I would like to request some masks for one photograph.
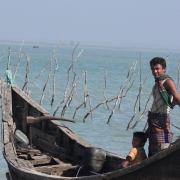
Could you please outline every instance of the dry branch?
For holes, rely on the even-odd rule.
[[[54,71],[53,82],[53,91],[51,103],[51,107],[53,104],[55,95],[56,85],[56,73],[58,69],[58,62],[56,56],[55,56],[57,49],[55,51],[55,46],[54,48],[53,57],[55,61],[56,65],[56,67]],[[60,47],[61,41],[60,39],[60,45],[59,43],[58,48]]]
[[[77,55],[75,59],[74,58],[74,53],[76,49],[79,44],[80,43],[78,43],[73,50],[72,55],[72,64],[69,69],[68,72],[69,70],[70,72],[71,68],[74,75],[74,77],[72,83],[72,87],[74,83],[76,78],[76,74],[74,70],[74,65],[80,56],[82,54],[83,50]],[[69,77],[69,76],[68,75],[68,77]]]
[[[1,60],[5,51],[4,49],[2,53],[1,52],[0,60]]]
[[[67,81],[66,88],[65,88],[63,100],[62,100],[56,109],[53,114],[53,116],[55,116],[57,112],[60,108],[63,103],[64,103],[66,99],[66,95],[69,87],[69,83],[70,79],[69,70],[68,71],[68,79],[67,77],[68,80]]]
[[[177,89],[179,88],[180,78],[180,62],[179,60],[178,69],[178,76]]]
[[[11,48],[9,47],[8,60],[7,66],[7,70],[10,70],[10,58],[11,52]]]
[[[87,77],[88,75],[86,70],[85,74],[85,78],[84,91],[84,104],[83,102],[84,106],[85,108],[86,106],[86,100],[87,94],[86,96],[87,86]]]
[[[174,125],[175,124],[171,124],[172,126],[180,130],[180,128],[179,127]]]
[[[90,94],[89,93],[88,99],[89,97],[89,102],[90,112],[92,109],[91,101],[92,101]],[[91,120],[92,118],[92,112],[91,114]]]
[[[20,63],[22,56],[23,58],[24,53],[22,52],[21,51],[22,47],[24,43],[24,40],[21,45],[19,50],[18,61],[17,65],[14,72],[13,81],[15,80],[16,74]]]
[[[105,103],[107,104],[112,101],[116,100],[116,102],[114,108],[116,107],[116,104],[119,99],[125,97],[127,94],[129,90],[132,86],[137,76],[136,76],[131,84],[127,90],[125,94],[126,95],[122,95],[121,91],[124,86],[123,86],[128,79],[131,81],[131,80],[133,73],[131,74],[130,72],[132,71],[132,67],[136,67],[135,66],[134,62],[130,69],[128,73],[127,77],[122,84],[120,88],[120,91],[117,96],[109,100],[106,97],[105,90],[106,92],[106,72],[105,74],[105,78],[104,76],[105,81],[105,85],[104,94],[103,92],[104,96],[105,100],[104,100],[97,105],[96,106],[95,108],[91,108],[89,112],[86,112],[88,113],[84,116],[83,121],[84,122],[85,122],[87,117],[91,114],[92,116],[92,112],[100,106],[104,104]],[[109,117],[109,119],[111,118],[113,113],[114,113],[114,109],[113,108],[112,113]],[[129,83],[130,82],[126,83],[129,84]],[[134,69],[135,71],[135,68]]]
[[[77,85],[78,85],[79,81],[80,78],[78,78],[74,84],[73,86],[70,94],[64,107],[63,108],[62,112],[61,113],[62,118],[63,117],[67,108],[68,108],[73,98],[74,93]],[[82,77],[84,74],[83,72]]]
[[[142,64],[141,57],[141,53],[140,56],[140,81],[139,94],[139,111],[141,111],[141,98],[142,84],[142,70],[141,72],[142,68]]]
[[[62,104],[66,101],[66,96],[69,88],[70,80],[70,70],[73,69],[74,65],[78,59],[82,52],[82,51],[80,52],[76,58],[75,60],[74,58],[74,54],[75,50],[79,44],[80,43],[78,43],[73,50],[72,55],[72,63],[68,70],[68,74],[66,87],[64,93],[64,97],[62,101],[60,103],[56,109],[53,114],[53,116],[55,116],[57,112],[60,108]],[[72,86],[72,91],[73,89],[76,76],[76,72],[75,74],[74,70],[72,70],[74,74],[74,76]],[[64,108],[66,109],[65,106]],[[61,114],[63,114],[62,112]]]
[[[27,94],[27,89],[28,79],[29,69],[30,57],[26,55],[27,62],[26,67],[26,73],[24,87],[23,85],[22,92],[26,86],[26,92]]]
[[[126,96],[128,92],[133,85],[139,73],[139,71],[137,74],[134,79],[133,81],[132,78],[134,74],[136,67],[137,62],[136,61],[134,65],[134,62],[132,66],[133,66],[131,69],[132,73],[131,71],[131,76],[129,72],[129,77],[128,82],[123,88],[122,86],[122,90],[120,95],[121,97],[124,95],[122,95],[125,88],[127,88],[127,90],[125,94],[125,96]],[[122,100],[122,98],[120,98],[120,100],[118,109],[119,111],[121,106]],[[129,88],[126,87],[129,86]],[[132,84],[131,82],[132,79]],[[132,69],[133,67],[133,71]]]
[[[130,126],[130,125],[135,117],[137,111],[136,110],[137,103],[139,98],[140,98],[140,94],[141,92],[140,90],[139,93],[137,96],[134,106],[134,113],[129,123],[128,124],[128,125],[126,130],[128,130]],[[141,91],[143,87],[149,75],[150,70],[149,70],[147,75],[143,83],[142,85],[141,83]]]
[[[105,100],[103,101],[96,106],[96,107],[92,109],[84,116],[83,121],[84,123],[86,120],[86,119],[92,112],[93,111],[99,107],[99,106],[103,104],[108,100]]]
[[[168,59],[169,55],[166,55],[166,59],[165,60],[167,65],[165,66],[167,66],[166,70],[168,73],[168,68],[169,60]]]
[[[107,81],[106,80],[107,74],[107,70],[105,70],[104,73],[104,81],[105,83],[103,95],[104,95],[104,99],[107,100],[106,93]],[[107,102],[106,100],[106,105],[108,109],[110,109]]]
[[[37,80],[43,72],[49,65],[51,63],[51,59],[46,65],[40,72],[33,82],[29,89],[28,93],[28,97],[29,96],[32,89]]]
[[[134,65],[134,63],[133,63],[129,70],[126,78],[123,82],[120,87],[120,90],[117,96],[117,98],[113,108],[107,122],[108,125],[109,123],[111,118],[114,113],[116,107],[119,100],[122,96],[123,87],[126,82],[126,80],[127,82],[130,77],[131,72]]]
[[[20,56],[19,54],[18,61],[16,68],[14,72],[13,81],[15,80],[16,74],[20,63],[22,56],[23,58],[24,53],[20,53],[22,54]]]
[[[49,61],[45,66],[36,77],[29,89],[28,93],[26,94],[29,96],[32,89],[37,80],[43,72],[43,71],[50,65],[48,64],[53,65],[51,64],[52,62],[52,61],[55,57],[55,55],[57,51],[58,50],[54,47],[52,55]]]
[[[136,120],[135,124],[130,128],[133,129],[144,116],[149,110],[147,110],[147,106],[149,102],[152,95],[152,93],[151,93],[147,101],[143,112],[140,117]],[[127,129],[128,129],[128,128],[127,127]]]
[[[53,104],[55,95],[56,83],[56,73],[58,69],[58,62],[56,57],[54,58],[56,63],[56,67],[54,71],[53,84],[53,91],[51,103],[51,107]]]
[[[75,110],[73,117],[74,120],[75,118],[75,116],[78,109],[82,107],[85,103],[85,100],[83,103],[78,106]],[[88,97],[89,97],[89,93],[85,96]]]
[[[61,115],[63,117],[65,113],[65,112],[72,100],[76,86],[77,86],[76,82],[73,86],[73,87],[68,99],[67,100],[66,104],[65,105],[63,108]]]
[[[51,71],[52,71],[52,60],[51,58],[50,64],[50,68],[47,80],[45,84],[43,89],[41,98],[40,103],[40,105],[42,105],[43,97],[44,99],[44,94],[47,84],[49,83]]]
[[[109,100],[107,99],[101,102],[97,105],[96,106],[95,108],[91,108],[90,107],[90,111],[84,116],[83,121],[84,122],[85,122],[87,117],[91,114],[92,116],[92,112],[97,109],[100,105],[102,105],[107,102],[107,103],[112,101],[118,99],[118,96],[116,97],[115,97]],[[119,98],[121,98],[126,97],[124,95],[120,97]],[[89,97],[91,100],[90,96]],[[90,106],[91,107],[91,103]],[[91,102],[91,101],[90,100],[90,102]]]

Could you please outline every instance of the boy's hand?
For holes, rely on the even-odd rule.
[[[115,164],[114,167],[115,170],[120,169],[120,165],[122,164],[117,163],[119,164]]]

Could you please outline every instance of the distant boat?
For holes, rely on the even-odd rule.
[[[33,48],[38,48],[40,46],[34,45]]]

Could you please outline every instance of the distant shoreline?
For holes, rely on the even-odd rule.
[[[135,47],[124,47],[108,46],[91,45],[81,44],[79,44],[78,47],[96,48],[109,49],[115,49],[132,50],[137,50],[142,51],[140,50],[147,51],[158,51],[165,52],[163,51],[179,52],[180,50],[180,49],[171,49],[165,48],[167,49],[163,48],[151,48]],[[74,44],[63,43],[59,43],[43,42],[24,42],[24,44],[29,45],[33,45],[31,46],[38,45],[38,46],[45,45],[52,45],[52,46],[61,44],[61,46],[65,46],[74,47],[76,46],[75,42]],[[23,42],[22,40],[22,42],[18,41],[1,41],[0,39],[0,44],[17,44],[21,45]]]

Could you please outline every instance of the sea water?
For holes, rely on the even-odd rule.
[[[14,84],[21,89],[24,87],[24,92],[30,92],[30,97],[38,103],[42,102],[42,106],[52,115],[60,104],[62,103],[55,116],[60,116],[63,108],[68,98],[74,86],[76,87],[70,104],[65,112],[64,117],[72,118],[76,112],[75,117],[76,123],[62,122],[80,136],[95,146],[99,147],[125,157],[131,148],[132,135],[134,131],[143,131],[147,120],[147,112],[133,129],[131,128],[140,116],[151,107],[152,99],[147,103],[154,81],[153,77],[150,71],[149,62],[153,57],[162,57],[166,59],[168,67],[167,72],[174,80],[177,86],[179,86],[178,81],[179,73],[178,69],[180,57],[180,51],[176,50],[161,50],[128,48],[94,47],[78,45],[77,47],[63,44],[59,45],[39,43],[39,48],[33,48],[33,44],[29,43],[11,43],[7,42],[0,44],[0,76],[5,81],[5,72],[8,67],[11,71],[13,76],[15,75]],[[179,107],[175,107],[171,113],[171,123],[180,128],[179,117]],[[8,170],[7,165],[3,157],[2,153],[0,153],[0,179],[5,179],[5,174]],[[174,133],[174,140],[180,135],[179,129],[171,125],[171,128]],[[55,84],[56,85],[54,102],[51,106],[51,102],[53,93],[54,77],[56,73]],[[76,110],[84,101],[84,93],[89,95],[86,99],[86,107],[82,106],[76,111]],[[140,95],[140,100],[137,101],[140,84],[142,88]],[[127,127],[134,114],[136,115],[127,131]],[[26,77],[28,70],[29,72],[27,77],[28,81],[27,86],[24,86]],[[107,104],[103,103],[106,99],[113,100]],[[84,117],[92,110],[88,117],[84,121]],[[146,153],[147,153],[148,141],[145,146]],[[124,97],[117,100],[118,95]],[[108,124],[108,117],[112,114]],[[27,69],[27,61],[29,64],[29,69]]]

